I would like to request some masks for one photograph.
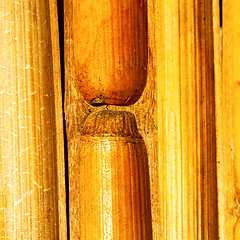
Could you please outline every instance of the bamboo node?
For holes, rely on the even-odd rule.
[[[104,111],[99,111],[94,113],[88,117],[84,124],[82,131],[82,135],[100,136],[119,137],[125,137],[138,138],[143,139],[138,131],[136,122],[134,114],[128,111],[122,111],[102,110]]]

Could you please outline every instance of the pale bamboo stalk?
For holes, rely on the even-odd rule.
[[[221,126],[222,114],[220,108],[222,101],[219,90],[221,89],[222,75],[221,62],[222,64],[221,53],[221,46],[220,23],[220,15],[219,0],[213,0],[213,28],[214,50],[214,66],[215,88],[215,105],[216,127],[216,145],[217,175],[218,197],[218,223],[219,239],[225,239],[226,224],[224,216],[226,209],[225,200],[225,192],[222,191],[222,187],[224,184],[225,180],[221,179],[223,173],[225,174],[222,166],[223,162],[222,154],[220,148],[222,140],[222,135],[221,137],[222,131]]]
[[[234,149],[234,164],[235,170],[234,172],[235,176],[236,198],[238,206],[237,207],[238,213],[237,215],[238,219],[234,227],[235,240],[240,239],[240,216],[239,212],[240,208],[239,204],[240,202],[240,72],[239,68],[240,64],[240,48],[239,44],[240,34],[240,22],[239,13],[240,5],[240,1],[234,1],[233,4],[231,2],[231,6],[233,9],[232,21],[224,19],[226,21],[232,22],[232,27],[231,31],[233,31],[232,36],[233,60],[232,58],[233,76],[232,80],[233,82],[233,101],[232,105],[233,115],[233,127]]]
[[[1,57],[0,100],[2,106],[0,110],[1,161],[0,182],[1,187],[0,212],[1,225],[0,234],[0,239],[67,239],[64,232],[65,216],[65,209],[64,197],[60,195],[65,193],[63,179],[58,182],[58,175],[63,178],[64,166],[63,147],[61,96],[60,85],[59,51],[57,46],[58,36],[57,25],[51,27],[50,14],[55,17],[52,23],[56,23],[56,3],[45,1],[24,1],[19,0],[15,1],[2,1],[0,9],[0,36],[1,42],[0,53]]]
[[[222,69],[222,80],[219,76],[216,83],[216,113],[218,126],[217,127],[217,160],[219,164],[218,171],[219,204],[219,227],[220,239],[236,240],[240,238],[239,229],[239,212],[239,198],[238,194],[239,186],[239,116],[239,88],[238,84],[240,77],[239,65],[240,63],[240,57],[239,38],[240,26],[239,11],[240,4],[238,0],[230,1],[225,0],[223,3],[223,36]]]
[[[215,142],[214,84],[213,47],[212,1],[205,1],[168,0],[158,2],[156,15],[160,25],[156,30],[158,65],[157,73],[158,105],[159,175],[160,200],[161,218],[163,222],[161,226],[162,235],[160,239],[176,240],[187,239],[218,239],[217,194],[216,171]]]

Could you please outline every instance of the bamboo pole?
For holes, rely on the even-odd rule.
[[[69,131],[68,122],[72,125],[71,121],[80,117],[77,113],[69,115],[69,103],[77,103],[77,99],[67,93],[66,100],[67,126],[70,156],[69,161],[69,174],[70,186],[69,190],[70,202],[70,228],[71,238],[76,239],[80,237],[87,239],[97,238],[116,239],[134,238],[141,239],[152,239],[152,232],[150,200],[146,194],[149,190],[149,183],[145,173],[148,172],[148,165],[145,158],[141,159],[137,152],[145,151],[139,149],[143,148],[143,144],[124,145],[120,136],[110,136],[112,145],[104,145],[104,134],[109,131],[104,129],[102,135],[94,137],[94,144],[90,144],[91,140],[83,142],[79,129],[74,129],[73,134]],[[146,84],[147,60],[147,8],[146,1],[124,1],[120,2],[108,1],[93,1],[86,2],[77,1],[65,4],[66,6],[73,5],[72,31],[74,44],[73,51],[75,56],[71,60],[75,67],[71,82],[67,76],[66,92],[73,94],[75,90],[82,95],[87,102],[95,106],[104,104],[127,105],[135,103],[141,95]],[[128,119],[129,114],[124,111],[115,111],[116,115],[108,114],[104,118],[116,132],[127,131],[128,127],[132,128],[133,121]],[[102,120],[101,114],[96,117],[96,126],[100,120],[101,129],[108,126]],[[129,173],[125,162],[135,166]],[[116,146],[118,146],[122,157],[118,157],[116,153]],[[126,139],[127,143],[136,137],[129,135]],[[90,149],[94,154],[94,158],[88,155]],[[105,160],[109,171],[105,174]],[[120,130],[114,125],[116,120],[119,124]],[[106,196],[105,183],[109,192]],[[113,161],[114,157],[117,162],[116,167]],[[106,175],[110,182],[106,184]],[[76,152],[76,147],[83,149]],[[67,18],[72,13],[66,13]],[[128,178],[132,180],[128,184]],[[105,217],[106,208],[108,212]],[[73,91],[68,90],[74,87]],[[82,98],[81,103],[85,104]],[[69,96],[73,99],[69,101]],[[143,165],[147,169],[142,169]]]
[[[0,45],[1,64],[0,69],[0,101],[2,105],[0,109],[0,154],[1,158],[0,177],[0,225],[0,239],[66,239],[66,224],[64,170],[61,95],[58,40],[56,5],[55,1],[18,1],[2,1],[0,8]]]
[[[78,159],[79,155],[80,141],[80,130],[85,120],[91,112],[105,109],[105,106],[96,108],[92,107],[85,102],[76,85],[76,65],[73,63],[76,61],[74,52],[76,43],[73,37],[75,28],[73,24],[73,0],[65,0],[64,4],[65,44],[65,109],[68,145],[69,174],[71,174],[73,163],[77,163],[76,167],[81,165],[73,159]],[[124,107],[109,106],[109,110],[127,110],[135,113],[140,134],[142,135],[147,149],[150,178],[151,198],[152,221],[153,235],[153,239],[159,239],[159,207],[157,203],[159,198],[158,195],[158,188],[157,153],[157,136],[156,113],[155,68],[154,67],[153,58],[154,52],[148,56],[148,77],[146,86],[143,94],[136,104],[128,107]],[[79,219],[72,211],[72,215],[70,212],[70,226],[71,238],[78,239],[79,223]],[[148,47],[154,48],[154,35],[150,33],[148,40]],[[151,13],[149,16],[149,23],[152,27],[154,23],[154,17]],[[154,1],[149,1],[148,9],[154,10]],[[80,178],[80,174],[75,174],[73,181]],[[147,30],[153,33],[153,28]],[[70,187],[71,185],[71,176],[70,178]]]
[[[159,166],[160,210],[160,218],[163,222],[161,229],[162,234],[160,239],[218,239],[217,187],[216,178],[215,120],[214,103],[213,26],[212,1],[199,0],[197,1],[175,0],[158,1],[156,15],[160,25],[156,30],[158,65],[157,73],[158,105],[158,128]]]
[[[222,78],[218,78],[216,84],[216,98],[217,120],[218,126],[217,130],[218,142],[217,160],[219,164],[218,170],[219,208],[219,225],[220,239],[225,239],[236,240],[240,238],[239,229],[239,169],[239,97],[239,88],[240,70],[239,72],[240,54],[239,41],[240,23],[238,11],[240,5],[239,1],[229,1],[225,0],[223,3],[223,32],[222,65]]]

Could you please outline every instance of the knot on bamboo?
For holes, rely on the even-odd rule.
[[[138,131],[136,122],[134,114],[130,112],[126,111],[118,111],[102,110],[104,111],[99,111],[89,116],[85,122],[84,127],[83,125],[82,135],[101,136],[117,137],[121,137],[142,138],[139,132]]]

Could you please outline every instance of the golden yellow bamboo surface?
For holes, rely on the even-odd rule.
[[[62,112],[59,55],[58,42],[57,15],[56,1],[24,0],[2,1],[0,5],[0,54],[1,58],[0,69],[0,163],[0,239],[66,239],[66,219],[64,173],[64,159],[62,125]]]
[[[234,162],[235,172],[234,170],[235,175],[235,179],[236,195],[237,201],[240,202],[240,81],[238,81],[233,83],[233,93],[232,106],[233,115],[232,113],[233,119],[232,118],[233,126],[233,134],[234,154]],[[238,219],[234,229],[235,239],[236,240],[240,239],[240,216],[238,216]],[[238,63],[240,63],[240,55],[238,55]]]
[[[68,148],[69,174],[72,176],[71,172],[75,170],[71,166],[74,161],[77,165],[74,167],[80,167],[80,163],[75,161],[79,156],[80,140],[80,131],[85,120],[91,113],[99,110],[103,110],[107,107],[92,107],[84,101],[79,91],[76,86],[77,79],[74,62],[74,47],[76,43],[73,38],[73,33],[74,29],[73,22],[73,0],[65,0],[64,4],[65,8],[64,18],[65,29],[64,27],[65,35],[65,108]],[[123,107],[109,106],[109,110],[127,110],[135,113],[139,131],[143,138],[146,145],[148,156],[151,197],[152,225],[153,233],[153,239],[160,239],[160,229],[159,208],[158,203],[159,199],[158,195],[159,189],[158,176],[157,143],[156,102],[156,95],[155,72],[153,58],[154,51],[153,53],[149,53],[148,76],[146,87],[142,96],[137,103],[129,107]],[[78,239],[74,232],[78,233],[80,222],[70,211],[70,227],[71,239]],[[154,28],[150,28],[149,41],[148,46],[154,49]],[[70,184],[80,179],[80,175],[76,174],[73,178],[69,177]],[[155,24],[154,16],[149,14],[148,24],[153,25]],[[148,7],[152,14],[154,10],[154,2],[150,1]],[[72,217],[74,217],[75,222],[73,225],[73,221]],[[70,204],[77,204],[70,201]]]
[[[165,0],[156,2],[156,18],[158,22],[156,30],[157,71],[158,123],[159,169],[160,209],[161,229],[161,239],[173,240],[192,239],[205,239],[214,240],[218,239],[217,191],[216,170],[215,127],[214,90],[213,20],[212,1],[206,0],[191,1],[187,0]]]
[[[77,88],[81,93],[86,101],[93,105],[103,104],[128,105],[135,103],[141,95],[146,85],[148,56],[147,47],[148,47],[147,38],[147,0],[124,0],[120,1],[110,0],[87,0],[79,1],[73,1],[73,37],[75,45],[74,48],[74,59],[76,75],[75,83]]]
[[[217,77],[216,86],[216,92],[217,140],[217,150],[218,172],[218,185],[219,207],[219,231],[220,239],[235,240],[240,239],[240,228],[239,224],[240,210],[239,201],[240,201],[238,193],[240,188],[239,183],[240,175],[239,168],[240,164],[239,151],[239,126],[240,122],[239,113],[239,91],[240,72],[239,68],[240,64],[240,49],[239,45],[240,33],[240,20],[239,16],[240,2],[236,0],[231,1],[227,0],[223,0],[223,21],[222,66],[222,76]]]
[[[79,157],[73,160],[71,165],[70,180],[70,204],[71,224],[74,226],[72,236],[73,239],[114,239],[118,240],[137,239],[152,240],[152,230],[149,177],[147,155],[146,148],[143,140],[137,129],[135,118],[132,113],[125,111],[114,111],[104,110],[90,115],[85,122],[79,142]],[[74,176],[81,176],[77,178]]]

